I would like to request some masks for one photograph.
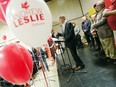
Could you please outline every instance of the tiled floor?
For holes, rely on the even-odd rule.
[[[50,71],[46,71],[45,73],[47,80],[46,78],[47,82],[48,83],[46,83],[43,72],[41,71],[43,70],[39,70],[39,71],[36,76],[36,78],[33,82],[29,82],[34,84],[30,87],[59,87],[59,80],[57,71],[56,62],[54,65],[49,67],[50,69]],[[47,86],[47,84],[48,84],[48,85]]]

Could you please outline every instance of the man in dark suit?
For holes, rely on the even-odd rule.
[[[59,22],[61,23],[61,27],[62,29],[65,42],[65,46],[68,47],[74,60],[76,64],[76,65],[75,69],[78,70],[83,69],[85,66],[78,55],[76,51],[76,44],[74,31],[74,27],[71,22],[66,21],[66,19],[64,15],[61,15],[59,18]]]
[[[82,25],[82,29],[84,33],[88,43],[89,47],[95,47],[94,43],[94,39],[91,33],[90,34],[91,25],[91,21],[85,17],[81,18],[83,19]]]

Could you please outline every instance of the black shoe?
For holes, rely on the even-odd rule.
[[[114,64],[116,64],[116,59],[110,59],[112,58],[108,59],[107,58],[107,63]]]

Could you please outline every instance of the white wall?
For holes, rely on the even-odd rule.
[[[97,2],[100,0],[81,0],[83,11],[85,15],[91,7]]]
[[[16,37],[8,27],[7,25],[3,25],[1,26],[0,27],[0,46],[1,46],[8,43],[13,43],[17,41],[18,41],[20,40],[16,39]],[[28,49],[31,50],[31,48],[27,45],[20,41],[20,43],[19,44]],[[7,36],[7,40],[5,42],[2,38],[5,34]]]
[[[71,22],[75,22],[81,29],[81,24],[82,22],[81,17],[83,16],[79,1],[79,0],[53,0],[49,2],[48,5],[51,11],[53,19],[53,25],[54,25],[56,26],[53,26],[53,30],[54,29],[57,31],[61,31],[59,25],[57,25],[55,24],[58,24],[58,19],[60,14],[65,14],[65,15],[67,19],[67,20],[71,20]],[[92,4],[94,4],[99,0],[80,0],[82,5],[82,7],[85,15],[86,14],[87,14],[89,9],[94,5]],[[84,35],[82,31],[81,32],[82,37]],[[81,18],[78,18],[79,17]]]
[[[80,26],[81,29],[81,23],[82,21],[80,17],[79,19],[77,18],[82,16],[82,12],[80,7],[79,0],[52,0],[52,1],[48,3],[48,5],[50,8],[52,14],[53,20],[53,24],[58,24],[58,19],[60,14],[65,14],[67,18],[67,20],[71,20],[76,23],[76,24]],[[6,35],[7,36],[7,40],[9,40],[15,38],[15,37],[12,32],[11,32],[7,26],[1,26],[1,23],[0,26],[0,43],[5,41],[2,40],[3,35]],[[84,14],[88,13],[87,12],[97,0],[80,0],[82,4],[82,7],[84,11]],[[62,31],[59,29],[59,25],[55,26],[52,28],[55,29],[58,31]],[[83,35],[83,32],[80,33]],[[73,21],[72,19],[74,19]]]
[[[65,15],[67,18],[69,20],[82,16],[81,8],[80,7],[79,0],[54,0],[50,2],[49,1],[48,5],[50,8],[53,18],[53,23],[55,23],[53,24],[58,23],[58,19],[60,14],[65,14]]]
[[[69,20],[75,19],[76,21],[76,18],[83,16],[82,13],[82,11],[80,5],[79,0],[53,0],[49,2],[48,1],[48,5],[51,11],[53,17],[53,21],[54,25],[57,24],[58,24],[58,18],[60,14],[65,14],[65,15],[68,21]],[[80,0],[80,2],[81,2],[84,14],[88,13],[88,10],[99,0]]]

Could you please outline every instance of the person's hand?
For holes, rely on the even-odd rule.
[[[109,15],[105,14],[104,13],[103,17],[107,17]]]
[[[111,10],[113,11],[108,11],[102,16],[105,17],[112,15],[116,15],[116,10]]]
[[[86,30],[83,31],[86,32]]]
[[[94,26],[94,24],[92,24],[91,27],[91,29],[95,29]]]
[[[96,36],[97,33],[96,32],[97,30],[96,29],[92,29],[91,32],[92,35],[95,36]]]

